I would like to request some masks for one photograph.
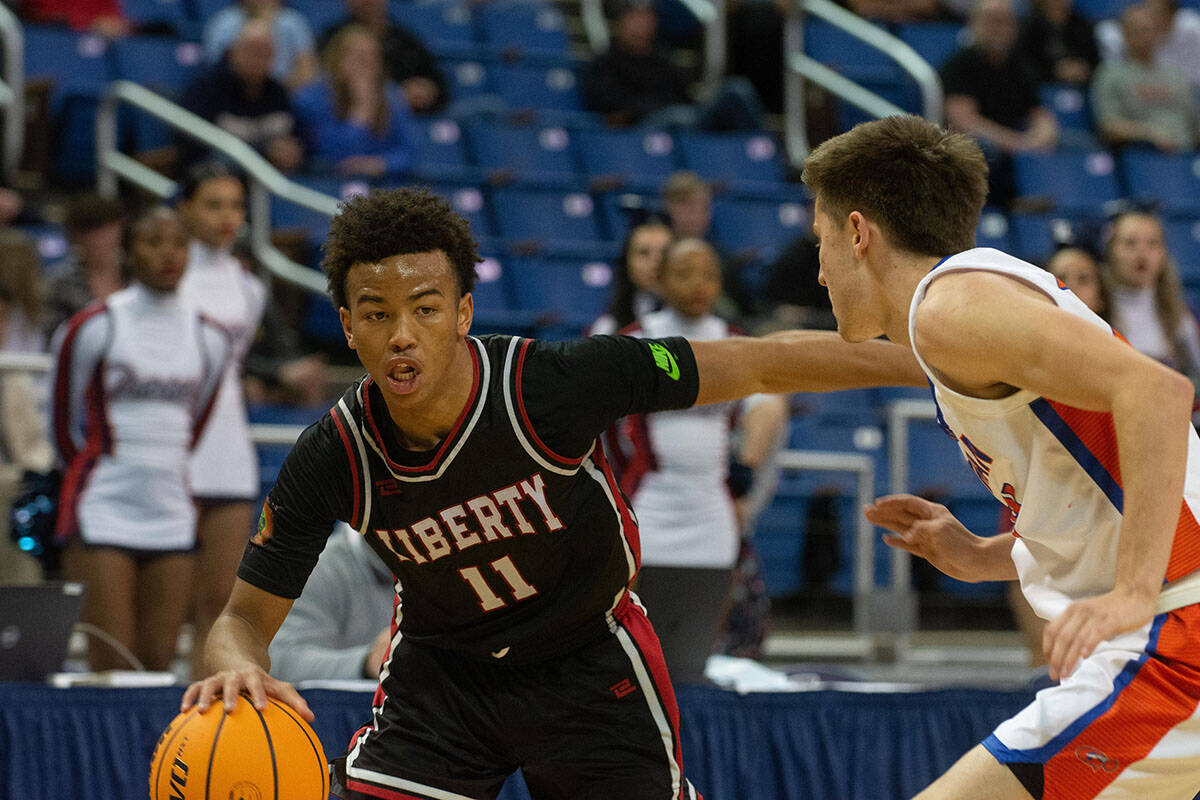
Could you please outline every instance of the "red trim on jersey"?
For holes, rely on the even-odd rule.
[[[360,494],[361,496],[358,462],[349,436],[340,418],[337,406],[331,409],[331,417],[342,441],[345,449],[351,474],[354,500],[352,510],[351,527],[357,529],[362,526]]]
[[[1115,427],[1111,413],[1105,412],[1086,411],[1048,400],[1051,406],[1115,480],[1118,486],[1122,485]],[[1200,569],[1200,524],[1186,501],[1182,500],[1165,577],[1168,582],[1176,580]]]
[[[627,591],[614,609],[614,618],[629,634],[650,674],[653,687],[667,716],[672,735],[673,758],[680,771],[680,792],[676,797],[680,800],[686,800],[688,783],[683,771],[682,751],[679,733],[679,714],[678,707],[659,640],[643,609],[631,600]]]
[[[627,496],[633,496],[636,492],[647,473],[658,471],[658,459],[652,447],[646,414],[630,415],[618,423],[625,431],[633,449],[633,454],[620,476],[620,486]]]
[[[470,413],[474,409],[476,400],[480,393],[480,371],[479,357],[474,344],[468,341],[468,350],[471,356],[473,373],[471,393],[454,425],[431,460],[427,464],[414,467],[404,466],[393,461],[387,451],[386,444],[375,421],[370,400],[369,389],[374,382],[369,376],[364,380],[362,402],[368,424],[389,468],[396,472],[409,473],[418,473],[431,471],[438,465],[457,437]]]
[[[1191,605],[1169,613],[1161,628],[1151,654],[1130,682],[1117,696],[1111,707],[1079,733],[1045,764],[1045,800],[1091,800],[1121,775],[1123,769],[1145,757],[1171,729],[1194,714],[1200,697],[1200,674],[1191,665],[1200,663],[1200,605]],[[1117,764],[1113,770],[1080,767],[1078,750],[1097,750]]]
[[[55,529],[55,540],[62,545],[78,532],[79,528],[77,507],[79,499],[86,488],[100,455],[112,452],[112,438],[107,416],[107,405],[103,382],[105,360],[101,359],[97,365],[86,393],[87,421],[85,427],[87,433],[84,449],[76,453],[68,464],[60,492],[60,510]]]
[[[564,467],[575,467],[581,464],[586,455],[575,458],[570,458],[559,454],[550,448],[542,441],[533,427],[526,410],[523,397],[522,382],[523,367],[528,348],[532,340],[527,339],[522,342],[518,356],[515,372],[513,391],[516,397],[518,409],[526,431],[530,436],[536,446],[541,450],[542,454]]]
[[[424,797],[410,794],[365,783],[357,780],[347,779],[346,786],[350,790],[373,797],[382,798],[386,800],[429,800],[428,796]]]
[[[641,566],[640,535],[636,520],[630,509],[625,496],[619,486],[611,468],[606,459],[602,446],[598,440],[592,451],[593,458],[603,475],[606,481],[620,515],[623,533],[634,556],[634,574],[630,575],[631,583]]]
[[[225,369],[233,352],[234,343],[228,330],[218,321],[201,311],[198,315],[202,325],[206,324],[211,326],[224,336],[227,344],[226,359],[216,366],[221,374],[208,401],[197,415],[193,425],[193,433],[190,448],[195,448],[203,434],[226,378]],[[200,339],[202,360],[205,355],[203,335]]]
[[[84,308],[70,319],[58,354],[57,371],[54,390],[53,407],[56,444],[63,462],[68,464],[79,454],[70,435],[70,410],[69,406],[71,371],[71,360],[76,337],[85,322],[95,316],[107,312],[107,306],[103,303],[95,303]]]

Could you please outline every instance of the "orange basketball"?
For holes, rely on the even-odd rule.
[[[226,714],[219,698],[202,715],[196,705],[177,716],[160,736],[150,765],[150,800],[327,800],[330,792],[328,770],[321,743],[309,725],[291,708],[271,698],[266,709],[259,711],[242,695],[234,711]]]

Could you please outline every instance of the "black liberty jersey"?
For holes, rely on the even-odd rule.
[[[360,530],[397,578],[401,633],[411,641],[516,662],[534,661],[576,649],[610,632],[611,612],[640,566],[637,523],[605,460],[596,437],[620,416],[691,406],[699,389],[691,346],[682,338],[652,340],[609,335],[556,344],[505,336],[468,337],[475,374],[471,396],[451,433],[432,451],[416,452],[400,448],[381,392],[368,376],[350,389],[332,410],[303,434],[285,462],[265,504],[258,533],[248,546],[238,576],[259,588],[283,597],[298,597],[336,519]]]

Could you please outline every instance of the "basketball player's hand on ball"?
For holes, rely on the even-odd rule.
[[[1135,595],[1130,592],[1115,589],[1109,593],[1074,602],[1060,615],[1047,625],[1043,634],[1043,648],[1048,664],[1050,678],[1057,680],[1068,677],[1081,659],[1088,657],[1100,643],[1121,634],[1142,627],[1154,617],[1158,594]]]
[[[950,577],[967,582],[996,579],[996,571],[1011,568],[1011,559],[1006,565],[990,562],[997,561],[991,548],[981,546],[988,541],[971,533],[944,506],[913,495],[903,494],[882,497],[864,508],[865,515],[871,523],[888,529],[892,533],[882,536],[886,544],[922,558]]]
[[[182,699],[180,711],[185,711],[194,704],[198,704],[202,713],[206,711],[217,696],[222,698],[226,712],[232,712],[236,706],[238,694],[247,694],[255,708],[262,710],[268,706],[268,697],[274,697],[289,706],[311,723],[315,717],[307,703],[292,685],[271,676],[257,666],[236,670],[224,670],[189,686]]]

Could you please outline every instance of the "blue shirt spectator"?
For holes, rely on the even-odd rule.
[[[316,71],[316,62],[314,36],[306,18],[297,10],[281,7],[279,0],[242,0],[238,4],[229,6],[216,13],[210,20],[204,31],[203,42],[206,62],[217,64],[237,39],[248,19],[264,19],[271,23],[274,47],[270,77],[294,89],[311,81]]]
[[[357,24],[348,26],[333,37],[323,53],[324,79],[306,87],[294,96],[295,107],[313,162],[310,166],[319,169],[331,169],[339,173],[371,176],[404,172],[414,164],[416,154],[411,135],[412,117],[402,91],[385,78],[380,41],[367,29]]]

